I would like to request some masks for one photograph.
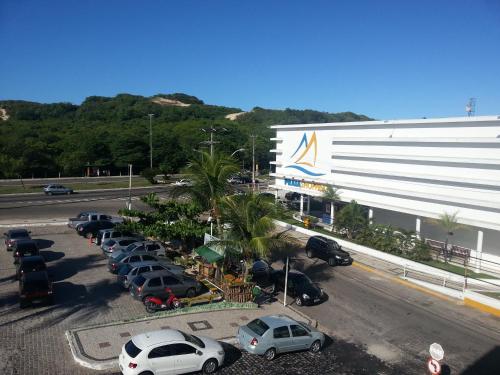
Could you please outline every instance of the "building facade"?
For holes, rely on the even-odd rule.
[[[443,239],[438,229],[429,224],[428,218],[437,218],[444,213],[457,213],[458,221],[467,226],[453,237],[456,244],[473,249],[472,256],[500,263],[500,116],[471,117],[308,124],[280,125],[272,126],[276,131],[276,147],[270,151],[276,154],[276,160],[271,163],[275,182],[272,187],[278,190],[298,192],[304,196],[321,197],[327,185],[332,185],[339,189],[341,201],[347,202],[354,200],[369,208],[370,219],[374,222],[390,224],[414,230],[424,238]]]

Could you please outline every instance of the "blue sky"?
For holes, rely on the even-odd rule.
[[[500,114],[500,0],[338,1],[292,1],[252,0],[247,1],[87,0],[0,0],[0,99],[20,99],[44,102],[69,101],[77,104],[90,95],[112,96],[124,92],[149,96],[158,93],[181,92],[197,96],[207,103],[237,107],[248,110],[254,107],[312,109],[331,112],[352,111],[380,119],[398,118],[462,116],[468,97],[477,97],[477,115]]]

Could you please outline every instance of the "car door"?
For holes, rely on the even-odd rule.
[[[312,343],[311,340],[311,336],[309,332],[303,327],[299,325],[295,325],[291,324],[290,327],[292,334],[293,346],[293,350],[299,350],[308,349]]]
[[[176,374],[175,365],[176,358],[172,348],[173,345],[169,345],[163,345],[155,348],[150,351],[148,355],[148,359],[149,365],[155,374],[162,375]]]
[[[287,325],[282,326],[273,329],[273,341],[271,345],[275,347],[278,352],[282,353],[287,352],[293,350],[293,341],[291,337],[289,329]]]
[[[132,255],[124,260],[123,263],[130,263],[141,262],[141,257],[138,255]]]
[[[177,296],[184,295],[186,291],[182,283],[176,278],[172,276],[166,275],[168,276],[163,276],[163,283],[165,288],[170,288],[175,295]]]
[[[175,354],[175,372],[179,374],[189,373],[197,370],[200,366],[200,358],[202,357],[196,354],[197,349],[189,344],[183,343],[172,344],[172,349]]]
[[[137,271],[137,275],[139,275],[143,273],[150,272],[150,267],[148,266],[141,266],[143,267],[139,267]]]
[[[154,261],[157,259],[154,256],[150,255],[142,255],[141,258],[142,256],[142,261]]]

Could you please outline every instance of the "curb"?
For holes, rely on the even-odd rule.
[[[8,224],[0,224],[0,228],[7,228],[28,227],[35,227],[56,226],[63,226],[67,225],[67,220],[64,221],[56,222],[43,223],[45,222],[26,223]]]
[[[463,300],[465,305],[476,309],[482,311],[482,312],[491,314],[497,317],[500,317],[500,309],[490,306],[466,297],[465,296]]]
[[[118,321],[104,324],[98,324],[66,331],[65,335],[69,345],[73,358],[80,366],[96,370],[105,370],[116,369],[118,366],[118,356],[115,358],[102,360],[98,360],[88,357],[85,353],[76,334],[79,331],[111,326],[158,319],[173,316],[195,314],[206,312],[211,312],[225,310],[233,310],[258,309],[257,305],[253,303],[249,304],[241,303],[243,304],[232,306],[233,307],[227,305],[212,309],[206,310],[194,307],[195,310],[190,310],[183,312],[182,309],[178,311],[169,311],[168,314],[157,314],[153,316],[148,315],[134,319]],[[237,344],[237,338],[232,336],[218,339],[216,340],[233,345]]]

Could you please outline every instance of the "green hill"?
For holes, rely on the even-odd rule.
[[[243,112],[238,108],[210,105],[195,97],[180,93],[170,94],[160,94],[150,97],[126,94],[120,94],[113,97],[90,96],[79,105],[68,103],[57,103],[45,104],[15,100],[0,101],[0,109],[4,110],[0,125],[0,178],[29,177],[41,177],[82,175],[85,164],[98,165],[110,169],[112,173],[125,172],[128,164],[133,164],[136,172],[147,168],[149,164],[149,118],[147,114],[153,113],[153,133],[154,165],[169,173],[175,172],[182,167],[208,137],[199,129],[212,126],[223,127],[228,131],[214,137],[219,143],[216,148],[228,153],[240,148],[250,149],[249,134],[256,134],[256,157],[261,169],[267,169],[270,158],[269,150],[273,144],[269,140],[274,133],[268,126],[274,124],[328,122],[369,120],[368,117],[348,112],[335,114],[310,110],[272,110],[255,107],[252,111],[240,115],[234,120],[227,119],[226,115]],[[252,158],[250,152],[241,152],[238,157],[247,168]]]

